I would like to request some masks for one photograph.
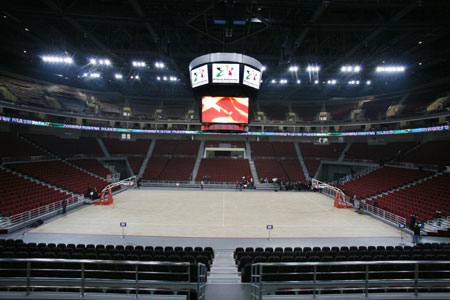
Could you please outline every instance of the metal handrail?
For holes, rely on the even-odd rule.
[[[35,282],[39,287],[44,286],[48,288],[65,288],[69,286],[79,290],[80,296],[84,296],[85,290],[91,286],[103,288],[111,287],[115,289],[126,289],[136,293],[138,295],[139,289],[151,287],[176,287],[180,289],[184,287],[195,288],[197,291],[199,300],[204,300],[207,275],[207,269],[205,265],[201,263],[193,264],[189,262],[144,261],[116,260],[82,259],[38,258],[0,258],[0,264],[9,263],[17,264],[22,263],[26,264],[25,268],[9,267],[2,266],[0,270],[26,271],[26,275],[19,277],[15,276],[7,277],[1,277],[0,286],[5,287],[11,286],[24,288],[29,296]],[[120,279],[98,278],[86,278],[86,273],[90,272],[106,274],[110,273],[131,274],[135,274],[134,279]],[[179,267],[186,267],[185,272],[144,271],[139,269],[139,266],[156,266]],[[32,276],[32,272],[59,272],[79,272],[79,276],[75,278],[71,277],[53,277]],[[183,280],[171,281],[170,280],[140,279],[139,274],[144,275],[152,274],[157,275],[184,275]],[[86,269],[86,264],[118,265],[134,267],[133,270]],[[31,267],[37,263],[62,264],[79,264],[80,268],[71,268]],[[191,279],[191,268],[197,268],[197,281],[192,283]]]
[[[365,203],[361,204],[363,205],[364,211],[368,212],[381,218],[390,222],[398,225],[401,224],[406,224],[406,218],[397,215],[393,213],[379,208],[369,204]]]
[[[419,278],[419,273],[424,273],[429,272],[450,274],[450,269],[430,269],[422,270],[418,267],[425,264],[444,265],[450,265],[450,261],[434,260],[423,261],[423,260],[407,260],[402,261],[364,261],[322,262],[293,262],[261,263],[252,264],[251,269],[251,300],[261,300],[263,295],[275,292],[277,287],[289,285],[290,286],[307,286],[312,289],[313,299],[321,287],[325,287],[331,285],[337,289],[339,285],[344,285],[343,288],[349,284],[364,290],[365,296],[368,297],[369,284],[385,285],[388,286],[392,284],[412,284],[414,289],[414,296],[418,295],[419,284],[433,286],[433,284],[443,284],[450,287],[450,278],[441,279],[438,275],[438,278]],[[414,265],[414,270],[386,270],[381,272],[385,274],[393,273],[398,274],[414,274],[413,278],[385,279],[370,278],[370,274],[380,274],[379,271],[369,269],[370,266],[377,266],[379,265]],[[313,275],[312,280],[267,281],[263,279],[263,275]],[[278,273],[264,272],[264,267],[312,267],[312,272],[282,272]],[[344,270],[339,272],[321,271],[317,269],[324,266],[364,266],[364,270],[358,270],[352,271]],[[364,274],[364,279],[350,279],[342,280],[340,279],[318,280],[317,276],[329,274],[347,276],[353,274]]]
[[[28,222],[32,220],[36,220],[49,213],[62,209],[62,205],[61,200],[42,206],[26,211],[7,217],[0,217],[0,229],[8,229],[22,224]],[[73,196],[64,200],[68,201],[67,202],[67,207],[69,207],[79,203],[81,200],[79,196]]]

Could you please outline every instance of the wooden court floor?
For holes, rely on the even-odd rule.
[[[30,231],[34,233],[54,233],[122,235],[121,222],[127,222],[126,235],[173,237],[267,238],[266,225],[273,225],[274,229],[270,232],[273,238],[354,237],[396,237],[400,234],[398,230],[368,216],[355,213],[352,209],[334,209],[332,199],[318,193],[308,192],[274,192],[175,190],[143,190],[129,190],[114,196],[114,204],[110,206],[89,206],[50,222]]]

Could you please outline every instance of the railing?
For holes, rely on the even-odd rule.
[[[0,217],[0,229],[8,229],[28,223],[32,221],[37,220],[48,214],[53,212],[62,210],[62,201],[58,201],[46,205],[11,216],[7,217]],[[80,203],[82,201],[78,196],[74,196],[66,200],[67,202],[67,209],[75,205]]]
[[[159,289],[169,290],[177,294],[181,292],[188,293],[196,289],[199,300],[204,300],[207,272],[206,266],[200,263],[192,264],[185,262],[132,261],[118,260],[63,259],[47,258],[0,258],[0,287],[9,291],[12,287],[15,291],[24,290],[27,296],[36,291],[48,289],[55,291],[79,293],[80,297],[84,296],[86,292],[114,292],[138,295],[142,293],[152,293]]]
[[[385,210],[379,208],[369,204],[363,203],[362,204],[364,208],[364,211],[388,221],[397,225],[401,224],[406,225],[406,218],[397,215]]]
[[[275,263],[259,263],[251,265],[251,300],[261,300],[266,295],[282,291],[288,291],[295,294],[310,294],[315,298],[317,294],[330,293],[358,292],[368,298],[369,293],[383,293],[391,291],[401,291],[413,294],[416,298],[418,293],[440,291],[450,293],[450,261],[414,261],[357,261],[335,262]],[[287,272],[279,272],[284,268]],[[274,272],[274,268],[279,270]]]
[[[373,171],[377,169],[377,167],[369,167],[364,169],[356,171],[354,174],[347,175],[343,177],[341,177],[338,181],[339,184],[343,184],[353,179],[358,178],[372,172]]]

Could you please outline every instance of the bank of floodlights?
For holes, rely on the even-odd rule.
[[[361,66],[357,65],[346,65],[341,67],[341,72],[344,73],[359,73],[361,70]]]
[[[379,73],[401,73],[405,71],[407,69],[403,66],[397,66],[391,65],[393,66],[379,66],[376,68],[376,72]]]
[[[146,63],[143,61],[132,61],[132,66],[135,67],[139,68],[144,67],[146,67]]]
[[[111,61],[108,59],[103,59],[105,58],[100,59],[96,58],[91,58],[89,61],[91,65],[96,65],[107,66],[111,66]]]
[[[47,55],[41,57],[42,61],[49,63],[62,64],[71,64],[73,63],[73,59],[71,57],[67,56],[57,56]]]
[[[165,64],[161,62],[155,62],[154,64],[156,68],[157,68],[161,69],[165,67]]]

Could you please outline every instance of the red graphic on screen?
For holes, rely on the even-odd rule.
[[[209,123],[248,123],[248,110],[249,102],[248,98],[240,97],[215,97],[205,96],[202,100],[202,121]]]

